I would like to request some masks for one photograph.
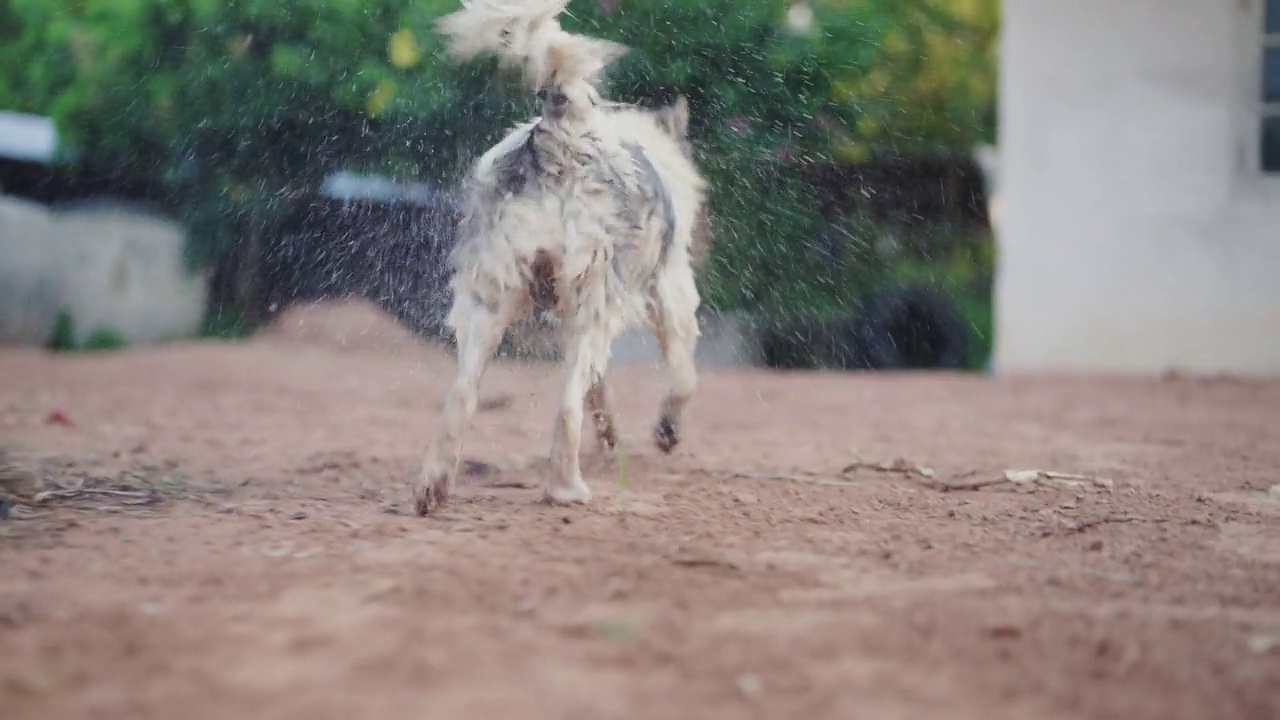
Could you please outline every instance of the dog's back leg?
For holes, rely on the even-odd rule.
[[[598,442],[603,449],[611,451],[615,448],[617,439],[613,414],[611,397],[603,376],[593,382],[586,396],[586,412],[592,419]],[[539,250],[530,266],[530,293],[532,301],[532,309],[535,314],[555,308],[558,303],[556,287],[556,263],[549,254]]]
[[[505,330],[522,308],[521,295],[513,294],[494,306],[487,305],[468,291],[460,291],[455,301],[449,319],[456,333],[458,366],[456,378],[445,400],[442,428],[424,458],[420,480],[414,491],[415,509],[420,516],[444,506],[455,480],[459,462],[463,433],[476,408],[479,383],[487,365],[503,336]]]
[[[613,338],[612,322],[597,322],[606,316],[600,313],[584,311],[579,302],[571,317],[566,318],[565,353],[566,371],[560,406],[553,433],[551,456],[552,471],[544,492],[544,500],[555,504],[586,503],[591,499],[590,489],[582,479],[579,455],[581,443],[584,409],[590,401],[589,396],[593,387],[604,388],[603,381]],[[602,392],[597,399],[606,397]]]
[[[695,353],[699,332],[696,312],[700,301],[691,273],[687,266],[665,268],[656,286],[656,301],[652,319],[657,339],[664,357],[670,387],[662,406],[658,422],[654,429],[654,439],[658,449],[668,453],[680,442],[681,424],[686,408],[696,389],[698,380],[695,362]]]

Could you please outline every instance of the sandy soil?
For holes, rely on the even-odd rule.
[[[0,711],[3,718],[669,718],[1095,718],[1280,719],[1280,498],[1267,490],[1280,481],[1280,384],[1225,380],[993,379],[968,376],[793,374],[747,371],[705,372],[684,443],[668,458],[647,441],[662,390],[653,368],[620,368],[613,378],[628,456],[626,479],[611,458],[587,459],[596,502],[583,509],[555,509],[534,503],[550,427],[558,370],[502,362],[489,371],[466,454],[477,462],[447,513],[427,520],[407,515],[407,481],[434,426],[453,363],[446,353],[397,340],[335,342],[323,333],[282,331],[239,344],[201,343],[93,356],[0,352],[0,442],[15,460],[38,468],[53,495],[0,524]],[[936,483],[998,479],[1006,469],[1034,468],[1111,479],[1113,488],[1078,480],[946,490]],[[936,469],[935,479],[846,465],[897,459]]]

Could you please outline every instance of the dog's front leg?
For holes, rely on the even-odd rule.
[[[419,515],[425,515],[442,507],[446,502],[457,473],[463,433],[476,408],[479,383],[487,365],[519,307],[515,299],[508,299],[496,306],[486,305],[469,292],[459,292],[450,315],[457,341],[458,370],[454,383],[445,400],[442,428],[424,458],[419,484],[414,489],[415,509]]]

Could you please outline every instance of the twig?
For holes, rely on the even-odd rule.
[[[840,470],[841,478],[858,471],[869,471],[899,475],[922,481],[924,485],[942,492],[976,491],[983,488],[1004,485],[1028,485],[1078,487],[1088,485],[1107,490],[1114,489],[1114,482],[1110,479],[1079,474],[1039,470],[1005,470],[1002,475],[993,477],[980,477],[973,471],[962,473],[952,478],[941,478],[933,468],[912,463],[900,457],[890,462],[877,463],[861,461],[852,462]],[[849,479],[837,479],[813,473],[789,474],[761,474],[741,472],[733,472],[730,477],[736,479],[778,481],[846,487],[852,484]]]
[[[144,514],[155,516],[154,512],[147,510],[139,510],[137,504],[131,504],[126,503],[120,504],[101,505],[90,508],[85,508],[105,513],[113,513],[128,512],[135,515]]]
[[[929,480],[936,480],[936,472],[933,468],[911,464],[903,458],[899,458],[887,463],[871,463],[863,461],[857,461],[848,465],[841,470],[841,476],[861,470],[868,470],[885,473],[896,473],[910,476],[912,475]]]
[[[721,567],[737,571],[741,569],[737,564],[727,560],[712,558],[674,558],[670,561],[676,566],[693,568],[702,567]]]
[[[935,485],[941,492],[964,491],[973,491],[992,486],[1004,484],[1008,482],[1004,477],[999,478],[977,478],[966,480],[949,480],[940,481]]]
[[[1011,470],[1005,470],[1001,476],[993,477],[973,477],[969,479],[936,479],[931,476],[925,476],[932,480],[931,486],[942,492],[965,491],[975,491],[983,488],[1004,485],[1026,485],[1080,487],[1088,485],[1107,490],[1114,489],[1114,483],[1111,479],[1077,474],[1038,470]]]
[[[40,504],[48,500],[71,498],[83,495],[99,495],[116,497],[139,498],[143,499],[153,497],[152,493],[133,491],[125,491],[105,489],[80,487],[75,489],[59,490],[48,490],[37,493],[33,500],[34,504]]]
[[[836,480],[819,476],[812,476],[781,474],[762,474],[738,472],[732,472],[729,477],[733,479],[740,479],[770,481],[778,481],[831,486],[849,487],[853,484],[847,480]]]
[[[1079,533],[1090,528],[1106,524],[1148,523],[1157,524],[1168,522],[1167,518],[1147,518],[1136,516],[1124,516],[1108,515],[1080,521],[1065,528],[1072,532]]]
[[[35,519],[48,516],[53,513],[49,511],[37,511],[22,505],[16,505],[12,507],[9,519],[15,521],[21,521]]]
[[[1004,475],[1004,481],[1016,484],[1033,483],[1044,484],[1048,482],[1060,485],[1074,486],[1090,484],[1098,488],[1111,489],[1115,486],[1111,479],[1077,474],[1038,470],[1005,470]]]

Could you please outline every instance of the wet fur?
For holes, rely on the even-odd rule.
[[[544,499],[556,503],[588,502],[591,491],[581,477],[579,457],[584,410],[589,412],[600,444],[613,449],[617,438],[605,375],[613,339],[629,326],[648,325],[655,331],[666,360],[671,386],[654,429],[654,442],[667,453],[679,442],[682,416],[697,384],[693,355],[699,333],[696,314],[700,301],[694,278],[705,259],[709,235],[704,206],[704,183],[687,141],[687,105],[682,98],[668,108],[645,110],[602,100],[596,87],[603,69],[626,49],[616,44],[563,32],[555,19],[567,0],[528,0],[524,3],[472,0],[438,24],[456,58],[495,53],[505,64],[522,67],[526,82],[542,102],[542,115],[513,129],[474,164],[465,184],[463,217],[453,255],[453,303],[448,320],[458,340],[458,374],[445,402],[443,428],[426,454],[415,494],[416,511],[424,515],[444,505],[457,475],[463,431],[474,412],[480,377],[509,324],[538,311],[553,311],[563,332],[566,375],[556,419]]]

